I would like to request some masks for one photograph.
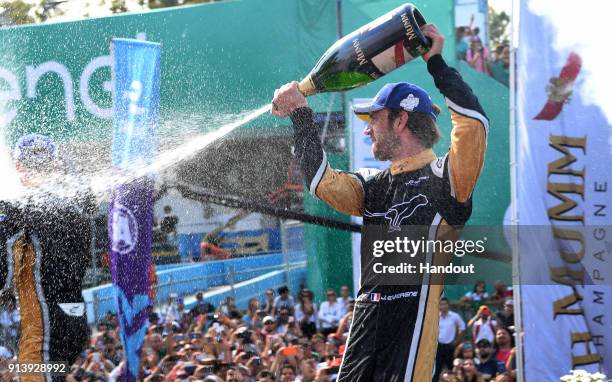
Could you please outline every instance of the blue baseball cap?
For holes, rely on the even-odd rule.
[[[38,163],[42,164],[57,159],[57,146],[50,137],[39,134],[28,134],[21,137],[16,144],[13,155],[14,159],[20,162],[31,163]]]
[[[401,82],[397,83],[390,83],[383,86],[373,99],[368,103],[352,105],[352,109],[359,118],[365,121],[369,121],[369,113],[386,108],[411,112],[425,113],[430,115],[433,120],[436,122],[437,116],[433,109],[433,104],[430,97],[426,91],[420,87],[406,82]]]

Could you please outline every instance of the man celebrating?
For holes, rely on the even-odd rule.
[[[91,236],[89,218],[93,208],[90,198],[80,198],[70,189],[71,196],[63,194],[68,191],[56,182],[48,184],[57,168],[57,147],[50,138],[39,134],[31,134],[20,138],[15,149],[14,157],[25,191],[23,198],[14,202],[0,201],[0,289],[2,293],[14,293],[18,297],[21,317],[20,335],[17,353],[19,363],[74,362],[86,345],[89,332],[85,314],[85,306],[81,293],[81,285],[89,259]],[[52,380],[51,376],[43,374],[21,376],[21,382]],[[63,377],[53,377],[57,382]]]
[[[364,133],[372,138],[374,155],[379,160],[391,160],[391,167],[382,172],[366,171],[351,173],[334,170],[328,164],[313,122],[313,113],[294,81],[275,91],[273,114],[281,117],[290,116],[295,126],[295,151],[311,193],[341,212],[364,217],[363,240],[367,239],[368,226],[389,226],[389,231],[412,225],[427,226],[430,237],[438,236],[443,226],[463,226],[471,214],[471,195],[484,162],[488,121],[477,99],[456,70],[447,66],[441,55],[444,39],[435,26],[427,24],[420,29],[432,40],[432,47],[423,57],[438,89],[444,95],[451,114],[453,128],[449,153],[438,159],[432,149],[439,137],[436,121],[439,110],[424,90],[410,83],[387,84],[378,93],[371,103],[354,107],[354,112],[369,123]],[[353,323],[337,381],[426,381],[432,378],[438,333],[438,307],[443,286],[426,281],[419,285],[369,284],[363,280],[355,306]],[[384,218],[399,206],[412,203],[413,209],[396,221]]]

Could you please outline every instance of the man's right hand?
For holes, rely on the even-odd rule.
[[[276,116],[281,117],[285,117],[298,108],[308,106],[306,99],[302,93],[298,90],[298,82],[294,81],[284,85],[279,89],[274,92],[274,97],[272,104],[271,113]]]
[[[430,49],[427,53],[423,55],[423,59],[427,62],[431,57],[437,54],[441,54],[445,38],[439,31],[434,24],[426,24],[421,27],[421,30],[424,35],[432,40],[432,45]]]

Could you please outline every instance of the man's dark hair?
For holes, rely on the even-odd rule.
[[[477,290],[477,287],[481,284],[486,291],[486,285],[484,281],[483,280],[479,280],[477,281],[476,282],[474,286],[473,291],[474,292],[478,291]]]
[[[256,378],[258,379],[269,378],[275,378],[274,373],[268,370],[263,370],[258,373]]]
[[[279,295],[284,293],[288,293],[289,292],[289,288],[286,286],[282,286],[278,288],[278,293]]]
[[[415,137],[424,148],[432,148],[436,142],[440,139],[440,133],[436,123],[429,114],[416,112],[406,112],[408,115],[407,128]],[[402,110],[390,109],[388,116],[390,125],[399,115]],[[432,105],[433,111],[438,116],[441,110],[437,105]]]
[[[499,327],[495,330],[495,334],[500,330],[506,331],[508,335],[510,340],[510,346],[513,347],[515,346],[515,341],[513,333],[509,328],[505,327]],[[496,338],[495,338],[492,345],[493,345],[494,349],[497,350],[499,349],[499,346],[497,342]]]
[[[444,301],[448,302],[448,298],[446,297],[441,297],[440,300],[440,302]]]
[[[291,364],[287,362],[285,363],[284,363],[281,369],[281,373],[283,369],[287,369],[288,368],[292,370],[294,374],[298,372],[297,371],[295,367]]]

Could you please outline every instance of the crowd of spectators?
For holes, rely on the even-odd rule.
[[[354,301],[347,286],[342,286],[338,297],[335,290],[327,289],[323,303],[315,304],[313,292],[303,287],[294,299],[287,287],[266,290],[261,300],[257,297],[251,298],[245,311],[238,309],[230,296],[216,307],[205,301],[201,292],[197,294],[194,306],[189,311],[180,297],[173,293],[164,305],[148,308],[148,327],[142,352],[140,380],[147,382],[204,381],[211,382],[334,381],[339,369],[352,319]],[[511,293],[502,283],[496,283],[495,293],[490,295],[486,292],[484,283],[479,283],[461,299],[450,304],[444,297],[440,304],[440,320],[439,343],[434,381],[514,381],[513,318],[513,302]],[[119,337],[117,317],[110,313],[94,327],[89,346],[72,366],[66,381],[116,381],[124,368],[122,347]],[[1,348],[0,359],[8,357],[13,348]]]
[[[197,294],[195,305],[188,311],[182,299],[172,293],[165,305],[148,309],[148,326],[141,358],[141,374],[137,380],[149,382],[173,381],[242,381],[246,382],[255,381],[333,381],[338,371],[352,317],[353,303],[348,287],[342,287],[340,299],[332,289],[327,291],[325,301],[319,305],[313,303],[314,293],[306,289],[301,289],[294,300],[286,286],[275,290],[267,289],[263,301],[257,298],[249,299],[247,311],[241,311],[229,297],[216,307],[206,302],[201,292]],[[109,313],[94,329],[89,346],[72,366],[66,381],[116,381],[124,368],[123,349],[120,341],[117,316]],[[12,380],[7,372],[7,380]]]
[[[20,319],[20,315],[15,297],[11,295],[4,295],[0,297],[0,340],[0,358],[5,358],[9,355],[14,353],[17,347]]]
[[[455,29],[457,58],[466,62],[477,71],[483,73],[492,77],[506,86],[509,86],[509,70],[510,50],[508,44],[500,44],[494,47],[493,52],[490,52],[480,37],[480,31],[478,27],[472,28],[468,26],[460,26]]]
[[[513,382],[516,378],[516,365],[514,341],[514,304],[512,291],[499,281],[495,283],[495,292],[489,296],[484,282],[478,281],[473,290],[469,292],[458,301],[452,304],[457,311],[453,311],[447,299],[443,297],[440,303],[440,314],[438,344],[438,351],[436,359],[436,372],[433,382],[484,382],[488,381],[505,382]]]

